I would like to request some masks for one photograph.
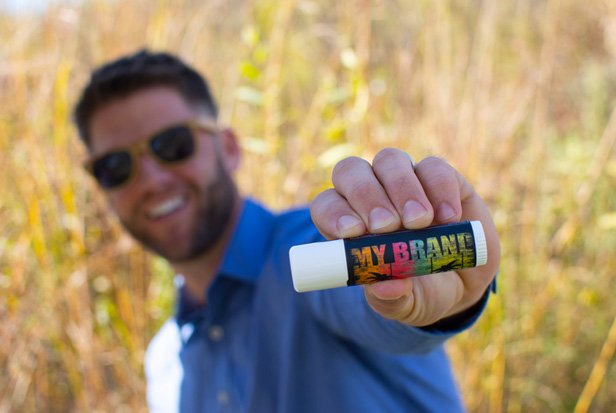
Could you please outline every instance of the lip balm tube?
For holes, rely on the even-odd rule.
[[[289,252],[292,276],[294,287],[297,292],[303,292],[378,282],[393,279],[398,279],[468,268],[485,265],[487,261],[487,247],[484,230],[480,221],[465,221],[456,223],[430,227],[418,230],[405,230],[384,234],[372,234],[359,237],[305,244],[292,247]]]

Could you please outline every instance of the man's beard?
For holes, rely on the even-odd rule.
[[[236,188],[232,178],[222,165],[222,160],[217,158],[217,176],[211,183],[201,190],[201,200],[194,225],[194,229],[190,235],[191,239],[187,250],[181,253],[176,254],[166,250],[162,244],[158,242],[145,230],[138,229],[122,219],[122,223],[125,228],[135,239],[154,252],[172,262],[182,262],[192,260],[202,255],[209,250],[220,240],[227,228],[233,215],[236,199]]]

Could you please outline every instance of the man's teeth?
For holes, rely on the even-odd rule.
[[[186,202],[184,198],[180,197],[168,200],[163,203],[156,206],[148,211],[148,216],[151,218],[159,218],[170,214],[174,212],[183,206]]]

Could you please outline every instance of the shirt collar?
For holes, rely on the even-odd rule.
[[[229,278],[251,284],[255,283],[265,261],[267,250],[271,246],[270,237],[274,230],[275,218],[273,214],[251,199],[245,199],[239,219],[232,237],[225,252],[222,263],[217,273],[217,278]],[[178,324],[181,326],[197,315],[200,305],[188,294],[184,291],[183,278],[179,275],[176,279],[176,285],[179,291],[176,316]],[[213,298],[208,291],[209,300]]]
[[[270,246],[270,237],[273,232],[275,221],[273,214],[251,199],[245,199],[243,209],[234,234],[229,243],[219,270],[219,276],[224,276],[251,283],[255,282],[265,261],[267,250]]]

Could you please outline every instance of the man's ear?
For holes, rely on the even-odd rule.
[[[224,160],[224,162],[229,171],[234,172],[239,168],[241,157],[241,151],[238,138],[234,131],[230,128],[223,128],[219,133],[220,142]]]

